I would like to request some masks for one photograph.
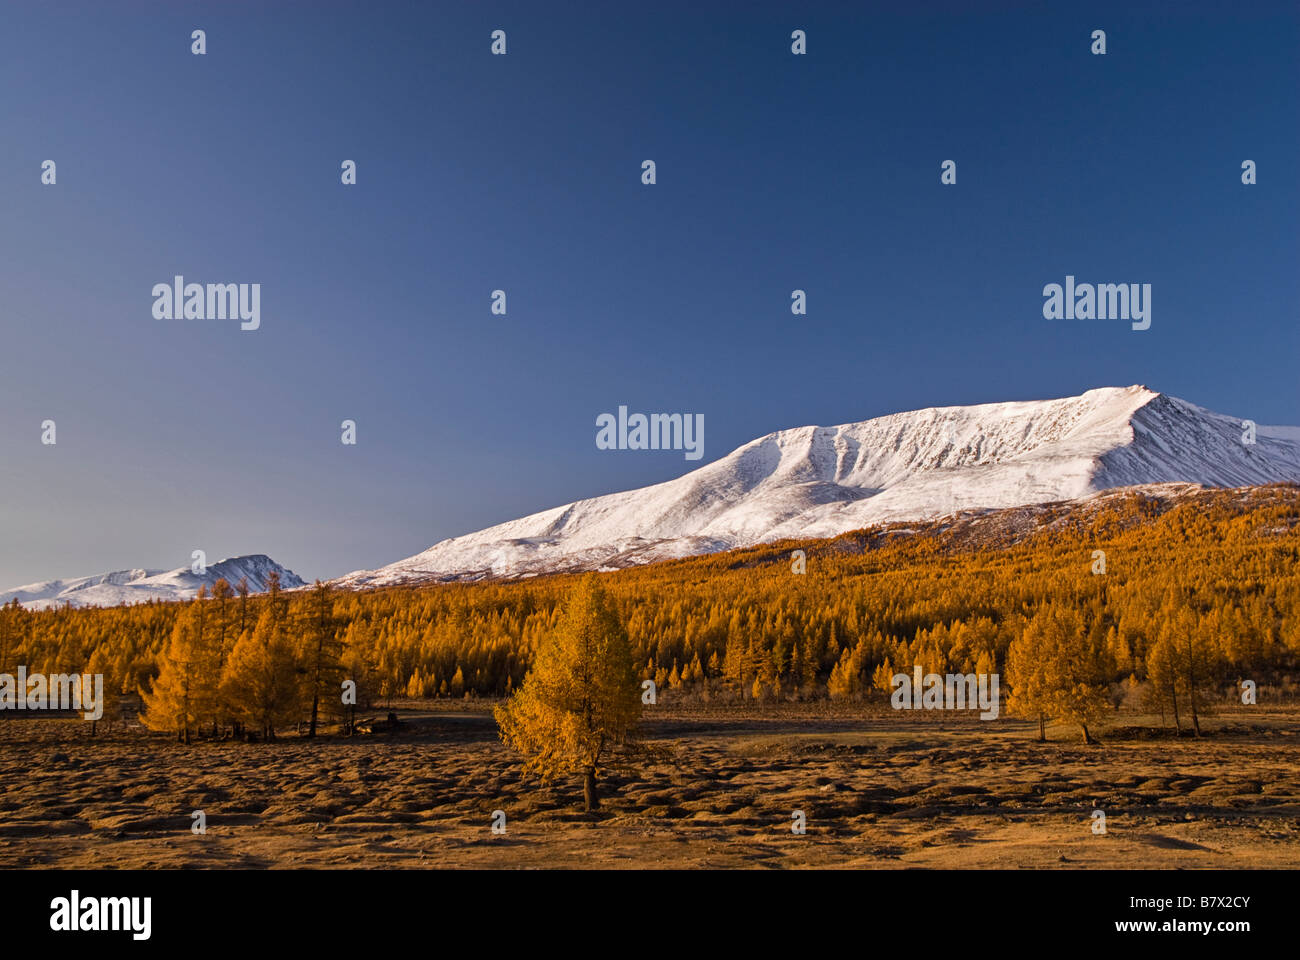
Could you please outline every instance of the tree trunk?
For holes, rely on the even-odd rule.
[[[1097,742],[1090,734],[1086,725],[1086,723],[1081,722],[1080,724],[1082,731],[1085,744],[1096,744]]]
[[[595,769],[591,767],[586,769],[584,776],[584,795],[585,809],[587,813],[592,813],[599,809],[599,798],[597,790],[597,783]]]
[[[1039,731],[1038,742],[1046,742],[1045,733],[1045,719],[1044,715],[1040,713],[1038,720],[1039,720]]]

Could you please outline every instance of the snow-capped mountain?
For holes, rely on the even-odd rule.
[[[265,592],[269,573],[280,573],[282,588],[289,589],[306,585],[296,574],[261,553],[227,559],[207,566],[203,575],[194,574],[189,565],[166,571],[138,569],[118,571],[96,576],[42,582],[0,591],[0,603],[7,603],[16,597],[27,609],[42,609],[59,606],[112,606],[156,599],[166,601],[191,599],[202,585],[212,586],[222,577],[233,587],[244,577],[251,592]]]
[[[925,409],[832,427],[811,426],[780,431],[754,440],[716,461],[673,480],[640,489],[583,500],[440,542],[420,554],[376,570],[354,572],[334,582],[353,588],[430,580],[527,575],[558,570],[612,568],[790,538],[823,538],[885,521],[934,519],[965,509],[1000,508],[1075,499],[1115,487],[1173,482],[1230,487],[1300,481],[1300,427],[1256,427],[1255,443],[1247,443],[1245,422],[1139,386],[1102,388],[1064,399]]]

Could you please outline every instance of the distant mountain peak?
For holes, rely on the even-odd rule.
[[[233,587],[245,578],[252,592],[258,593],[266,591],[269,576],[273,571],[280,574],[282,588],[289,589],[304,586],[304,582],[292,571],[280,565],[264,553],[229,558],[207,565],[203,574],[195,574],[189,565],[169,570],[149,570],[140,568],[116,571],[95,576],[45,581],[0,591],[0,603],[6,603],[15,598],[28,609],[42,609],[66,605],[77,606],[111,606],[155,600],[173,601],[192,599],[202,586],[212,587],[219,579],[224,579]]]
[[[605,569],[780,540],[829,537],[886,521],[930,519],[967,509],[992,509],[1082,498],[1110,488],[1161,483],[1183,483],[1230,487],[1300,481],[1300,429],[1260,426],[1255,444],[1243,443],[1243,422],[1137,384],[1126,387],[1099,387],[1072,398],[924,408],[831,427],[809,426],[780,430],[748,442],[725,456],[673,480],[640,489],[585,499],[440,542],[420,554],[376,570],[354,572],[334,582],[355,587],[438,580],[531,575],[559,570]]]

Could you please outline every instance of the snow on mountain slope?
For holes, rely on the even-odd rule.
[[[412,558],[372,571],[358,571],[335,582],[356,587],[445,579],[527,575],[559,569],[599,569],[715,551],[780,539],[828,537],[883,521],[937,518],[964,509],[1008,507],[1079,498],[1104,489],[1149,483],[1190,482],[1213,486],[1238,486],[1300,480],[1300,428],[1259,427],[1255,445],[1242,443],[1243,422],[1139,386],[1097,389],[1067,399],[922,409],[834,427],[804,427],[776,432],[748,443],[723,458],[676,479],[645,488],[583,500],[441,542]]]
[[[280,572],[282,586],[287,589],[306,585],[297,575],[261,554],[226,559],[208,566],[204,575],[195,575],[187,565],[168,571],[138,569],[118,571],[91,577],[46,581],[0,591],[0,603],[7,603],[16,597],[27,609],[43,609],[69,604],[73,606],[112,606],[155,599],[164,601],[185,600],[193,597],[202,584],[210,587],[223,577],[232,587],[245,577],[252,592],[266,591],[268,574]]]

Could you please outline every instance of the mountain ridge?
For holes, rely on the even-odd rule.
[[[16,598],[23,607],[35,610],[61,606],[112,606],[156,600],[170,601],[191,599],[202,585],[210,587],[223,577],[233,588],[241,578],[247,578],[251,593],[260,593],[266,591],[268,575],[272,572],[280,572],[282,585],[286,590],[305,586],[305,582],[290,570],[277,563],[265,554],[250,554],[228,558],[207,566],[201,575],[193,573],[188,565],[169,570],[154,570],[139,568],[119,570],[93,576],[42,581],[0,591],[0,603],[7,603]]]
[[[576,501],[436,543],[419,554],[374,570],[356,571],[332,581],[340,586],[363,587],[427,581],[527,576],[563,569],[608,569],[785,539],[831,537],[880,522],[929,519],[964,509],[991,509],[1081,498],[1105,489],[1157,483],[1186,483],[1224,487],[1300,481],[1300,428],[1259,426],[1254,446],[1242,442],[1244,422],[1140,385],[1097,388],[1075,397],[924,408],[830,427],[804,426],[769,433],[675,479],[641,488]]]

